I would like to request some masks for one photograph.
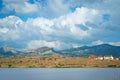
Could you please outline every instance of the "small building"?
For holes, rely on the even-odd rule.
[[[104,55],[104,60],[113,60],[115,58],[111,55],[106,55],[105,57]]]
[[[103,60],[105,58],[102,56],[98,56],[94,59],[97,60]]]
[[[117,60],[119,60],[119,58],[114,58]]]
[[[89,57],[90,59],[99,60],[113,60],[115,58],[111,55],[99,56],[94,55],[90,55]]]
[[[90,59],[94,59],[98,56],[93,55],[90,55],[89,57]]]

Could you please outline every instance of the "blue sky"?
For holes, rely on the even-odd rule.
[[[58,50],[63,49],[64,49],[86,45],[97,45],[106,43],[117,46],[120,46],[120,34],[119,36],[120,30],[120,18],[119,13],[120,15],[120,10],[119,6],[120,2],[119,0],[0,0],[0,47],[5,47],[3,46],[19,49],[27,49],[43,47],[45,46],[54,48]]]

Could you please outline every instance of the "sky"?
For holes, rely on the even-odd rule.
[[[120,6],[120,0],[0,0],[0,47],[11,47],[17,49],[33,49],[41,47],[49,47],[53,48],[57,50],[61,50],[65,49],[78,47],[86,45],[90,46],[94,45],[105,44],[109,44],[117,46],[120,46],[120,9],[119,4]]]

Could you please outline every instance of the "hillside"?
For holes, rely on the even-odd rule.
[[[58,55],[58,56],[60,55],[56,53],[53,49],[54,48],[43,47],[35,49],[30,49],[23,51],[18,51],[14,49],[6,47],[1,47],[0,50],[0,57],[20,57],[18,58],[25,57],[49,57],[54,55]]]
[[[91,46],[83,46],[81,47],[68,49],[59,51],[55,51],[53,48],[43,47],[35,49],[31,49],[23,51],[18,51],[14,49],[6,47],[4,47],[0,48],[0,57],[37,57],[35,56],[40,57],[47,57],[56,56],[71,57],[87,57],[92,54],[95,55],[99,55],[97,56],[102,55],[110,55],[110,54],[114,56],[115,57],[120,57],[120,46],[114,46],[107,44],[101,44],[103,45]]]
[[[101,68],[106,67],[104,68],[112,67],[116,68],[120,68],[120,60],[104,60],[100,61],[102,60],[97,60],[86,58],[75,58],[77,57],[69,58],[63,58],[55,56],[54,57],[44,58],[39,57],[25,58],[0,58],[0,68],[97,68],[97,67]]]
[[[14,49],[7,47],[1,47],[0,50],[0,57],[11,57],[9,56],[13,57],[19,54],[21,52]]]
[[[116,57],[120,57],[120,46],[114,46],[107,44],[101,44],[103,45],[91,46],[82,46],[84,47],[73,48],[65,50],[60,51],[63,55],[67,56],[76,57],[85,57],[86,55],[86,57],[92,54],[95,55],[109,55],[110,54]]]

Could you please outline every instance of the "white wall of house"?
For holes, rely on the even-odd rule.
[[[97,56],[99,57],[95,58],[95,60],[113,60],[115,58],[112,56],[107,56],[101,57],[103,56]]]
[[[99,57],[95,58],[95,60],[103,60],[104,58],[100,56],[101,57],[97,56]]]
[[[115,58],[112,56],[104,56],[104,60],[113,60]]]

